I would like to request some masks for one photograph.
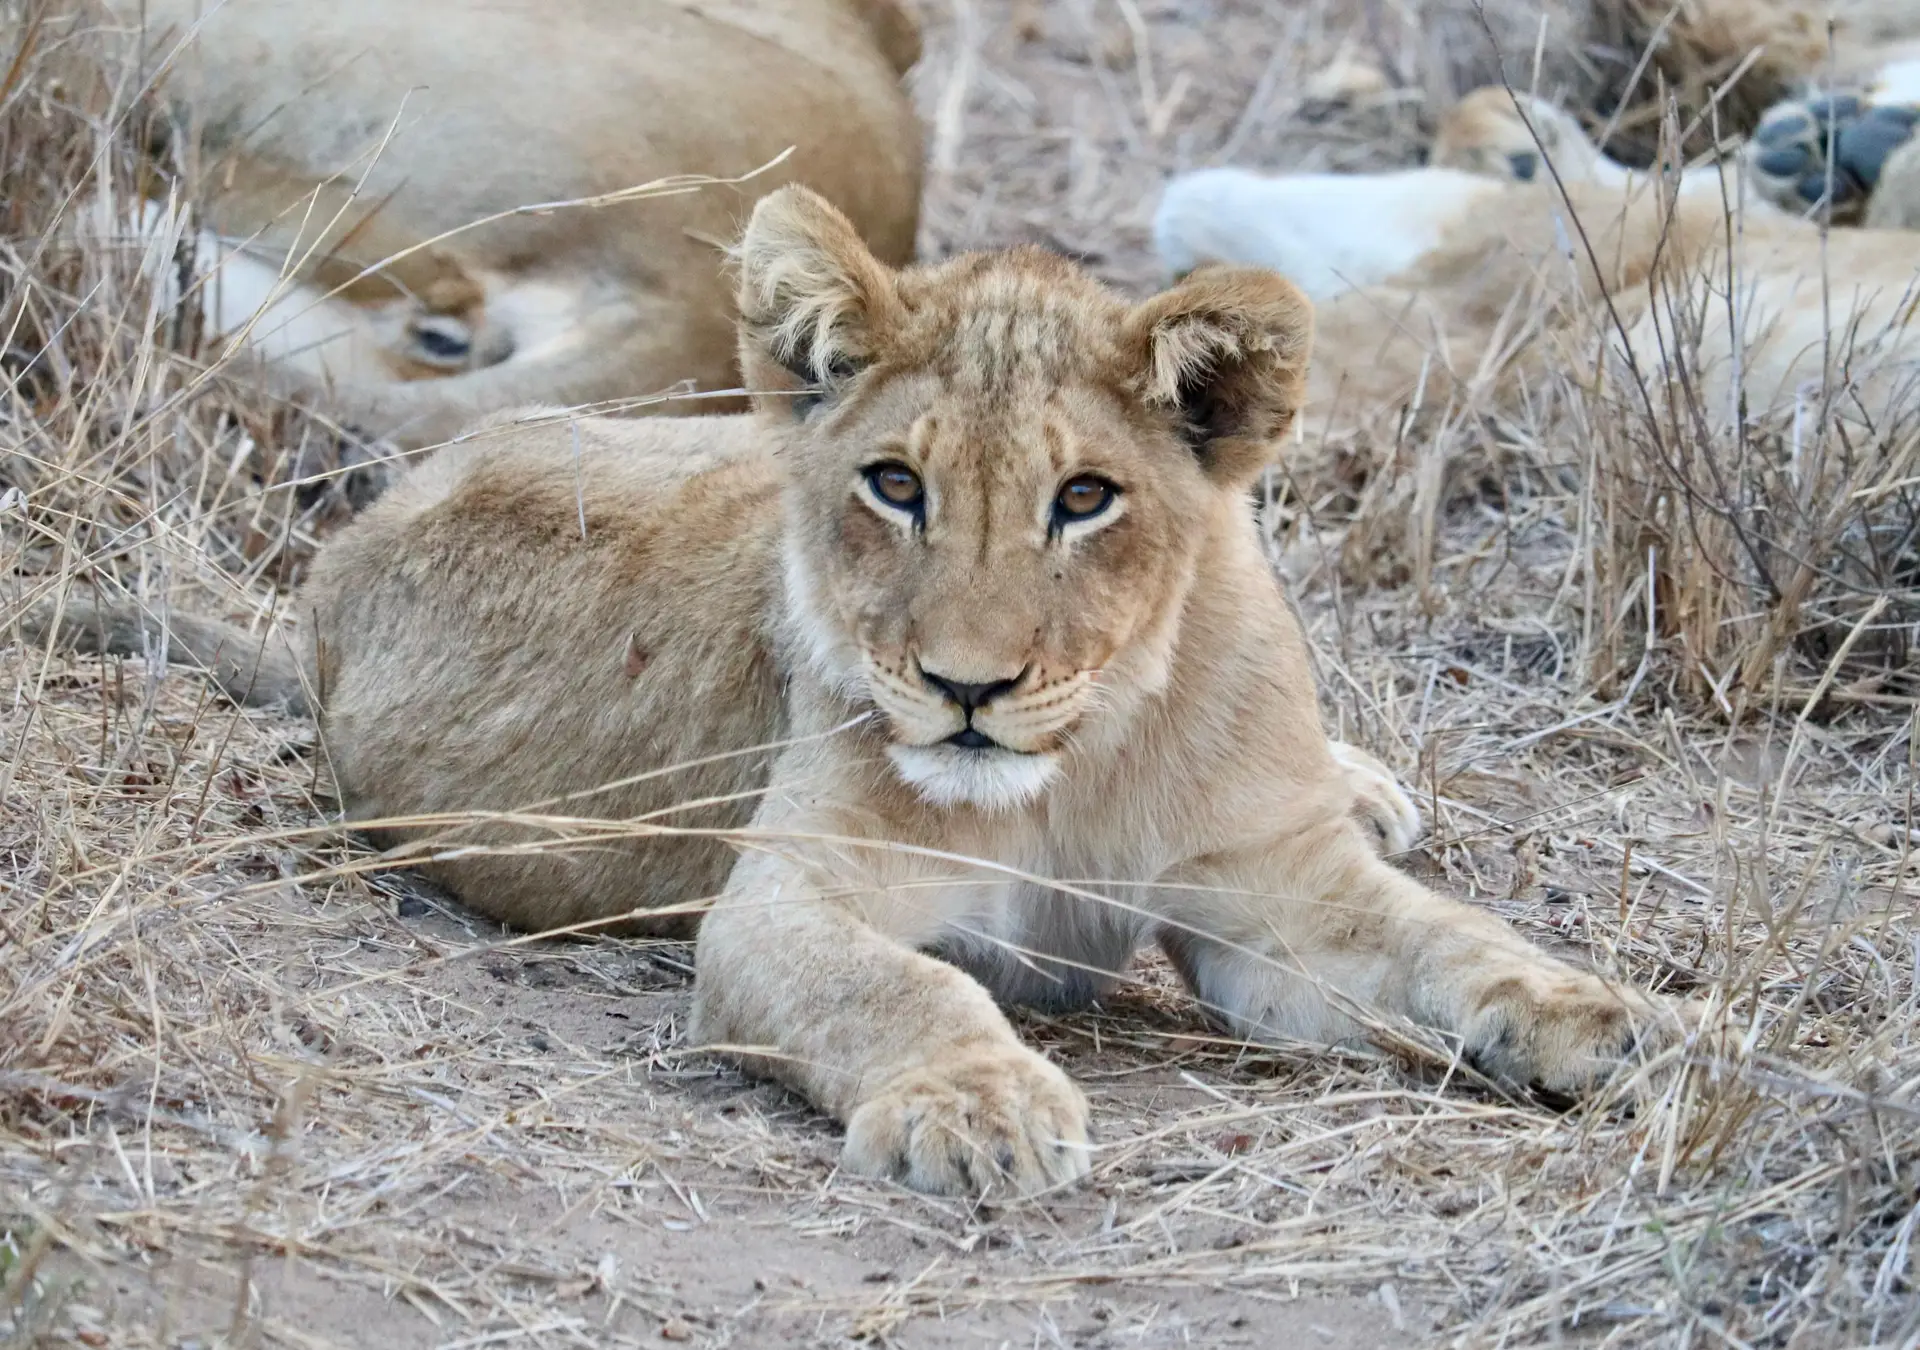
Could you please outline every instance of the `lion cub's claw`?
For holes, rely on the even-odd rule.
[[[997,1045],[960,1052],[951,1060],[902,1073],[854,1111],[848,1125],[842,1165],[855,1174],[893,1179],[923,1192],[952,1195],[1028,1195],[1079,1179],[1089,1171],[1088,1111],[1084,1096],[1062,1071],[1035,1052],[1018,1045]]]
[[[1698,1008],[1610,984],[1590,974],[1568,971],[1500,979],[1482,996],[1480,1008],[1465,1030],[1465,1054],[1479,1069],[1500,1080],[1575,1095],[1599,1086],[1623,1069],[1682,1038],[1698,1021]]]

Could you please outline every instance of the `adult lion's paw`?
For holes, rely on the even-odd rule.
[[[1350,744],[1335,741],[1328,743],[1334,757],[1341,767],[1355,796],[1353,813],[1375,840],[1379,852],[1388,856],[1406,852],[1421,835],[1421,818],[1413,800],[1386,765],[1370,753]]]
[[[1920,105],[1899,102],[1875,103],[1849,93],[1778,103],[1763,116],[1745,153],[1750,174],[1764,197],[1795,212],[1822,205],[1830,193],[1834,214],[1844,217],[1858,211],[1876,189],[1889,158],[1911,140],[1920,121]]]
[[[956,1052],[952,1059],[901,1074],[853,1112],[848,1124],[842,1164],[853,1173],[897,1180],[917,1190],[948,1195],[1030,1194],[1083,1177],[1089,1169],[1088,1108],[1082,1093],[1061,1070],[1036,1053],[1020,1045],[993,1045]]]
[[[1576,1093],[1598,1086],[1626,1066],[1681,1039],[1698,1021],[1698,1005],[1677,1002],[1610,984],[1593,975],[1569,969],[1535,970],[1492,979],[1477,999],[1477,1009],[1464,1030],[1466,1056],[1493,1077],[1565,1093]]]

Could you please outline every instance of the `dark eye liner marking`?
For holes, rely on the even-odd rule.
[[[925,492],[923,482],[915,471],[900,461],[888,460],[869,465],[861,472],[870,493],[883,507],[911,516],[916,530],[925,529]]]
[[[1093,474],[1080,474],[1069,480],[1057,491],[1052,504],[1048,528],[1049,538],[1058,537],[1068,524],[1093,520],[1105,514],[1119,497],[1121,489],[1110,481]]]

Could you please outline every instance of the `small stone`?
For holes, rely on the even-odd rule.
[[[1911,129],[1920,124],[1920,104],[1889,104],[1875,106],[1867,111],[1862,120],[1872,122],[1883,122]]]
[[[663,1339],[674,1341],[682,1341],[691,1340],[693,1333],[691,1326],[681,1318],[672,1318],[661,1325],[660,1334]]]
[[[1343,105],[1378,97],[1390,91],[1392,85],[1385,73],[1376,62],[1343,54],[1335,57],[1306,78],[1301,90],[1306,101]]]

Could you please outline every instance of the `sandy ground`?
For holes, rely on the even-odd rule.
[[[1126,1053],[1094,1050],[1098,1018],[1067,1028],[1033,1027],[1092,1093],[1103,1131],[1159,1201],[1136,1209],[1103,1187],[1012,1213],[973,1210],[836,1175],[837,1129],[788,1095],[714,1063],[677,1054],[688,1001],[687,948],[640,954],[612,945],[497,950],[504,933],[410,897],[398,904],[283,911],[273,928],[323,926],[330,938],[320,964],[424,969],[346,1003],[350,1020],[402,1018],[419,1039],[383,1088],[401,1098],[388,1135],[358,1164],[394,1168],[381,1196],[357,1196],[348,1213],[310,1217],[309,1250],[268,1244],[248,1261],[217,1231],[174,1245],[155,1261],[57,1262],[55,1269],[82,1282],[66,1314],[79,1326],[147,1323],[160,1343],[215,1342],[237,1325],[287,1344],[423,1347],[482,1343],[473,1321],[539,1342],[830,1346],[855,1338],[905,1346],[1390,1346],[1415,1343],[1413,1308],[1387,1281],[1372,1297],[1304,1292],[1289,1272],[1350,1264],[1335,1247],[1311,1263],[1262,1261],[1258,1237],[1239,1222],[1156,1221],[1153,1211],[1232,1162],[1233,1126],[1215,1123],[1223,1104],[1258,1100],[1257,1082],[1187,1078],[1191,1026],[1145,1005],[1114,1010]],[[1116,1277],[1102,1253],[1136,1246],[1200,1261],[1167,1284]],[[286,981],[288,950],[269,941],[258,962]]]

